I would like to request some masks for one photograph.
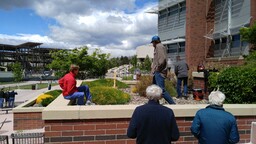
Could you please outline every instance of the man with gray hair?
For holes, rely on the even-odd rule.
[[[127,132],[127,136],[130,138],[137,138],[136,141],[137,144],[169,144],[173,141],[177,141],[179,138],[179,130],[176,122],[174,113],[173,113],[172,109],[169,108],[159,104],[159,101],[162,97],[162,90],[159,86],[155,85],[152,85],[147,87],[146,92],[147,97],[149,100],[147,104],[140,106],[137,107],[134,112],[131,119]]]
[[[213,91],[209,96],[209,101],[210,105],[205,108],[198,111],[195,116],[191,127],[190,129],[192,133],[198,140],[200,144],[220,144],[235,143],[239,142],[239,135],[236,120],[234,116],[230,113],[225,111],[223,107],[223,103],[225,99],[225,95],[222,92],[218,91]]]

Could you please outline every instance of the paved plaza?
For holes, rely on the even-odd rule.
[[[22,130],[16,131],[14,131],[13,128],[13,115],[12,111],[9,111],[7,114],[6,111],[0,111],[0,122],[2,122],[6,119],[5,123],[4,123],[2,128],[0,130],[0,135],[8,135],[9,137],[9,142],[11,142],[10,136],[12,133],[25,132],[44,132],[44,129],[38,129],[28,130],[20,131]],[[33,98],[35,98],[39,95],[48,91],[49,91],[48,88],[43,88],[45,89],[35,90],[24,90],[20,89],[14,90],[18,93],[15,97],[15,104],[17,105],[22,103]],[[18,85],[24,85],[40,83],[39,81],[27,81],[27,82],[15,84],[0,85],[0,88],[4,86],[5,87],[10,87]],[[60,89],[59,85],[57,85],[51,87],[51,90],[58,89]]]

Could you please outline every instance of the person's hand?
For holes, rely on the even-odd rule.
[[[154,71],[151,71],[150,75],[153,76],[154,76]]]

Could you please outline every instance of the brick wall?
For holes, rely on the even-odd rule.
[[[186,49],[185,54],[186,52],[186,58],[187,62],[190,67],[190,70],[195,71],[196,71],[197,65],[202,61],[204,61],[206,54],[206,44],[204,36],[208,33],[208,29],[206,27],[207,20],[206,17],[208,10],[206,7],[206,1],[199,1],[187,0],[186,3]],[[207,26],[211,27],[211,24]]]
[[[16,130],[24,130],[35,129],[39,129],[44,127],[44,121],[42,119],[42,112],[25,112],[21,113],[13,113],[14,124],[13,129]]]
[[[251,22],[251,26],[256,20],[256,1],[255,0],[251,0],[251,6],[250,4],[251,8],[251,15],[252,17]]]
[[[105,119],[77,120],[51,120],[53,121],[47,120],[45,122],[45,143],[73,144],[136,144],[135,140],[127,138],[126,134],[130,119],[124,119]],[[190,131],[190,127],[192,123],[193,117],[176,117],[177,122],[180,132],[180,139],[174,143],[179,144],[197,144],[197,140],[193,136]],[[256,120],[256,116],[252,116],[240,117],[238,115],[237,120],[240,136],[240,143],[244,143],[249,142],[250,136],[250,130],[251,122]]]
[[[52,121],[46,120],[45,123],[45,143],[57,143],[68,144],[66,143],[89,144],[124,144],[135,143],[135,140],[129,139],[127,138],[126,133],[127,128],[129,124],[129,119],[97,119],[95,120],[68,120]]]

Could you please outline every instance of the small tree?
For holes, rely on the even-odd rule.
[[[137,67],[137,61],[138,63],[137,59],[137,55],[133,55],[135,56],[132,56],[131,61],[131,65],[132,63],[133,67]]]
[[[147,55],[143,63],[143,70],[150,71],[151,69],[151,62],[152,64],[151,60],[148,55]]]
[[[251,44],[252,44],[252,48],[250,49],[255,50],[256,50],[256,21],[252,26],[248,28],[249,27],[245,27],[240,29],[240,33],[242,36],[242,41],[245,41]]]
[[[11,68],[13,72],[14,76],[14,80],[17,82],[22,80],[22,67],[20,63],[19,62],[15,62],[15,63],[11,65]]]

